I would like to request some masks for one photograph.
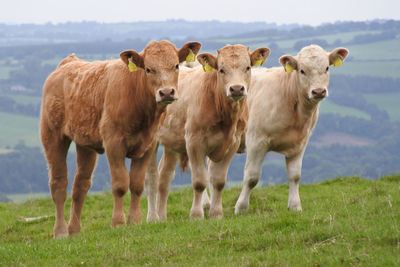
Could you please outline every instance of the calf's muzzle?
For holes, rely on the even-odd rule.
[[[242,98],[242,97],[246,95],[246,91],[244,86],[242,85],[233,85],[229,87],[229,96],[231,96],[234,100],[238,100]]]
[[[312,94],[313,98],[322,98],[326,97],[327,93],[327,90],[324,88],[318,88],[313,90],[312,89]]]
[[[167,104],[171,103],[175,100],[177,99],[176,94],[176,90],[173,88],[161,88],[163,89],[159,89],[158,92],[157,91],[159,101],[158,102],[166,103]]]

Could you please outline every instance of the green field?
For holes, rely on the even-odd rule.
[[[370,115],[366,113],[357,109],[345,106],[338,105],[328,100],[324,100],[320,105],[320,113],[323,114],[336,114],[342,116],[352,116],[365,119],[370,119]]]
[[[8,79],[9,77],[10,72],[14,70],[18,70],[20,68],[18,67],[5,66],[0,64],[0,79]]]
[[[383,77],[400,78],[400,60],[395,61],[375,61],[371,62],[365,61],[345,61],[343,67],[339,67],[335,69],[335,73],[349,75],[353,76],[360,75],[366,75],[370,76]]]
[[[15,100],[17,102],[15,103],[26,105],[32,104],[33,105],[37,105],[41,103],[41,97],[36,96],[20,95],[7,94],[6,96],[11,98]]]
[[[40,146],[39,133],[39,119],[37,118],[0,112],[0,123],[1,127],[0,132],[0,147],[13,147],[21,141],[24,141],[26,145],[35,146]]]
[[[392,93],[388,94],[366,94],[365,97],[369,102],[376,105],[380,108],[385,110],[388,112],[391,119],[396,121],[400,121],[400,93]]]
[[[399,49],[400,45],[400,38],[393,40],[382,41],[365,44],[351,45],[345,47],[349,49],[351,56],[358,60],[363,59],[368,59],[373,61],[376,60],[400,60],[400,53]],[[367,65],[370,62],[366,62]]]
[[[194,221],[188,219],[192,196],[192,189],[185,189],[171,193],[168,205],[168,222],[125,226],[114,229],[110,228],[112,205],[112,195],[108,193],[89,196],[83,210],[82,233],[72,238],[57,240],[52,239],[52,229],[54,221],[54,208],[51,198],[34,200],[20,204],[0,204],[0,266],[76,266],[80,265],[99,266],[267,266],[400,266],[400,199],[399,192],[400,176],[392,176],[373,181],[357,178],[340,178],[313,185],[301,185],[300,190],[304,212],[291,212],[286,209],[288,188],[286,185],[256,188],[252,194],[249,213],[243,215],[235,216],[232,209],[239,194],[239,188],[234,188],[224,191],[224,210],[225,218],[220,220],[209,219]],[[29,223],[19,221],[20,218],[43,216],[51,216]],[[142,198],[142,213],[146,215],[146,201]],[[70,202],[69,198],[66,207],[67,215]],[[127,211],[128,198],[124,206]]]

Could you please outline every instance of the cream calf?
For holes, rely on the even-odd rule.
[[[317,121],[320,101],[328,96],[329,72],[329,65],[339,66],[348,54],[348,50],[344,48],[336,48],[330,53],[325,52],[321,47],[313,45],[303,48],[296,57],[286,55],[281,57],[280,62],[285,68],[258,69],[253,74],[248,100],[249,110],[248,128],[246,132],[246,141],[247,153],[242,191],[235,207],[235,213],[248,210],[250,193],[260,178],[263,160],[267,152],[272,151],[282,154],[286,157],[287,174],[289,179],[289,189],[288,206],[289,210],[302,210],[299,194],[299,184],[301,173],[303,155],[311,133]]]

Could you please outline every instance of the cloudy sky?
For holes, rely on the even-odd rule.
[[[298,23],[302,24],[317,25],[326,22],[331,22],[349,20],[361,21],[379,18],[384,19],[400,19],[400,0],[333,0],[329,1],[319,0],[275,0],[271,1],[265,0],[208,0],[188,1],[168,0],[159,1],[151,0],[143,0],[139,1],[129,0],[66,0],[59,1],[55,0],[2,0],[0,11],[0,23],[45,23],[50,22],[55,23],[71,21],[125,22],[174,19],[183,19],[195,21],[204,20],[239,21],[245,22],[258,21],[275,22],[279,24]]]

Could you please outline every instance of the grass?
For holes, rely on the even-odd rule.
[[[30,193],[22,194],[24,193],[18,194],[7,194],[7,197],[14,203],[20,203],[28,201],[35,199],[41,198],[45,198],[50,197],[50,193],[48,192],[46,193]]]
[[[364,95],[367,100],[368,101],[376,105],[380,108],[385,110],[389,113],[390,119],[396,121],[400,121],[400,93],[391,93],[389,94],[368,94]]]
[[[336,104],[328,100],[324,100],[320,105],[320,113],[323,114],[336,114],[342,116],[353,116],[358,118],[369,119],[371,119],[370,118],[369,114],[355,108],[353,108]]]
[[[357,178],[339,178],[318,184],[302,185],[300,189],[304,212],[290,212],[286,210],[288,185],[273,186],[255,189],[251,197],[250,211],[246,214],[238,216],[233,215],[233,208],[239,193],[239,188],[228,189],[224,193],[224,219],[220,220],[209,219],[194,221],[188,219],[192,196],[192,189],[185,189],[171,193],[168,205],[168,223],[130,225],[114,229],[109,228],[112,209],[112,197],[110,193],[89,196],[84,206],[82,220],[83,227],[81,235],[57,241],[52,238],[53,216],[29,223],[18,222],[19,217],[33,217],[54,214],[52,199],[42,199],[29,201],[22,204],[0,204],[0,265],[9,266],[75,266],[80,265],[121,266],[130,265],[141,266],[145,265],[152,266],[258,266],[262,265],[283,266],[335,266],[342,265],[395,266],[400,264],[400,199],[399,194],[400,176],[392,176],[373,181]],[[142,214],[146,214],[146,201],[142,198]],[[70,199],[67,200],[66,211],[68,211]],[[125,200],[125,210],[129,199]]]
[[[0,125],[3,126],[0,132],[0,147],[7,147],[5,146],[13,147],[17,144],[22,140],[28,145],[33,146],[40,146],[39,133],[39,119],[37,118],[0,112]]]

